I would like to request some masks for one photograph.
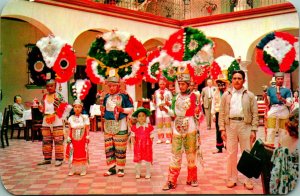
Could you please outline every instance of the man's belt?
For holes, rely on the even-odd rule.
[[[244,117],[233,117],[228,119],[232,120],[240,121],[244,120]]]
[[[277,103],[279,104],[272,104],[271,107],[274,106],[281,106],[285,104]]]

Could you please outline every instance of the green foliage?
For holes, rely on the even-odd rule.
[[[177,77],[175,73],[173,76],[172,76],[168,74],[168,70],[166,69],[165,68],[162,72],[164,77],[169,81],[175,82],[173,81],[175,81]],[[172,67],[171,69],[173,69]]]
[[[106,54],[101,55],[101,58],[99,59],[103,58],[102,62],[107,66],[114,68],[119,68],[119,66],[132,62],[132,58],[126,53],[122,51],[116,50],[110,50],[108,54],[104,53]]]
[[[92,44],[88,53],[89,56],[92,57],[96,58],[96,59],[100,60],[103,55],[105,55],[106,52],[104,48],[105,40],[101,37],[102,38],[97,38]]]
[[[230,66],[228,68],[228,79],[231,83],[232,79],[232,72],[235,70],[240,70],[240,68],[239,64],[235,59]]]
[[[212,45],[212,41],[206,38],[205,34],[199,30],[192,28],[189,27],[185,28],[185,37],[186,35],[185,42],[185,53],[183,59],[184,61],[191,60],[194,55],[205,45],[211,43]],[[193,49],[189,48],[189,46],[192,40],[196,41],[198,44],[198,46],[194,48]]]
[[[158,62],[153,65],[151,67],[150,71],[152,76],[155,77],[156,77],[156,73],[155,75],[156,72],[159,68],[159,63]]]
[[[256,47],[260,49],[263,49],[266,44],[271,40],[275,39],[275,35],[273,31],[272,33],[267,34],[258,44]]]
[[[295,60],[292,65],[289,71],[289,73],[290,73],[297,69],[299,65],[299,61],[297,61]]]
[[[275,73],[275,72],[279,72],[279,65],[277,60],[266,52],[265,50],[263,53],[263,58],[267,65],[271,70],[271,71]]]

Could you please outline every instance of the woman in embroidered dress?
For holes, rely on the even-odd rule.
[[[131,133],[132,141],[134,141],[134,160],[133,160],[136,164],[136,178],[138,179],[142,176],[140,175],[141,163],[143,161],[145,161],[146,167],[146,174],[145,178],[147,179],[151,178],[150,168],[150,164],[151,164],[153,160],[152,153],[152,143],[154,136],[153,132],[154,128],[151,124],[146,122],[147,116],[148,118],[151,114],[150,110],[147,109],[143,107],[139,107],[132,115],[133,117],[137,118],[137,123],[131,127]]]
[[[271,172],[270,185],[270,194],[286,194],[295,189],[299,175],[299,154],[297,146],[298,142],[299,134],[298,130],[299,128],[299,110],[294,110],[289,117],[289,121],[285,123],[287,133],[283,136],[281,142],[281,146],[275,149],[272,156],[271,161],[273,163],[273,167]]]
[[[70,167],[69,175],[73,175],[76,171],[76,170],[80,169],[80,174],[81,176],[86,175],[87,170],[86,172],[88,161],[89,161],[88,156],[89,131],[90,127],[89,117],[86,115],[80,113],[82,113],[83,105],[80,100],[75,100],[73,104],[74,111],[74,115],[70,116],[68,120],[70,129],[69,136],[67,140],[66,159],[69,160],[69,169]]]

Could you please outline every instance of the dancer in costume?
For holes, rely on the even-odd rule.
[[[269,87],[266,93],[264,93],[264,98],[266,102],[266,105],[270,105],[270,109],[267,114],[267,130],[266,143],[269,144],[277,146],[279,145],[281,138],[281,133],[285,128],[285,124],[288,120],[289,114],[289,109],[288,107],[292,105],[291,93],[290,89],[283,87],[284,77],[284,73],[280,72],[276,72],[274,75],[276,83],[276,86],[273,87]],[[277,139],[275,143],[275,137],[278,137],[278,141]]]
[[[89,135],[90,123],[88,115],[82,114],[83,106],[82,102],[79,100],[75,100],[73,104],[74,115],[70,116],[68,120],[70,129],[68,139],[67,138],[66,158],[69,162],[69,175],[75,175],[73,174],[79,170],[80,170],[80,175],[82,176],[86,175],[87,171],[88,157],[88,151]]]
[[[154,100],[156,107],[156,118],[155,123],[156,121],[156,127],[158,138],[157,143],[159,144],[163,142],[164,138],[165,136],[166,138],[166,144],[170,144],[172,135],[171,123],[171,119],[170,115],[166,112],[162,110],[162,107],[169,107],[171,103],[172,97],[172,93],[166,88],[167,82],[165,78],[161,76],[159,79],[158,83],[159,85],[159,89],[154,92]]]
[[[56,92],[56,82],[54,79],[46,80],[46,87],[47,93],[44,95],[40,105],[39,106],[39,110],[44,114],[42,126],[41,130],[42,132],[43,140],[42,145],[42,149],[44,157],[44,161],[40,162],[39,165],[51,164],[52,155],[53,141],[55,145],[55,166],[61,166],[64,158],[64,147],[63,143],[64,139],[63,125],[63,121],[61,113],[61,109],[65,103],[62,95],[58,92]]]
[[[153,126],[149,123],[146,122],[147,116],[148,118],[151,114],[150,110],[147,109],[143,107],[139,107],[132,115],[133,117],[137,118],[137,123],[131,127],[131,136],[134,142],[134,157],[133,161],[137,164],[135,165],[136,171],[136,177],[137,179],[141,178],[141,162],[145,160],[146,169],[146,173],[145,178],[147,179],[151,178],[151,173],[150,168],[153,160],[152,151],[152,142],[154,137]]]
[[[103,103],[104,109],[102,109],[104,112],[104,136],[105,144],[106,162],[109,169],[104,174],[104,176],[108,176],[113,175],[117,173],[118,177],[124,177],[124,169],[126,161],[126,153],[128,136],[127,121],[127,115],[133,111],[133,104],[131,99],[128,94],[122,93],[120,91],[120,78],[115,75],[110,75],[107,80],[107,84],[109,88],[109,94],[105,95]]]
[[[190,92],[189,87],[191,79],[186,67],[185,71],[178,73],[177,79],[179,86],[180,92],[173,98],[172,103],[172,110],[167,107],[163,107],[164,111],[169,113],[171,116],[175,116],[173,131],[172,142],[172,154],[171,161],[169,165],[169,171],[167,183],[163,186],[163,190],[176,189],[177,179],[180,172],[182,160],[182,153],[185,152],[187,160],[187,168],[188,174],[186,184],[193,186],[198,186],[197,173],[196,159],[197,145],[197,140],[201,139],[197,137],[197,129],[195,121],[194,116],[199,114],[200,108],[196,104],[196,100],[197,98],[195,94]]]

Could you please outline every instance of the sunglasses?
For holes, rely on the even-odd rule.
[[[218,83],[218,85],[217,83],[218,87],[225,87],[227,85],[224,83]]]

